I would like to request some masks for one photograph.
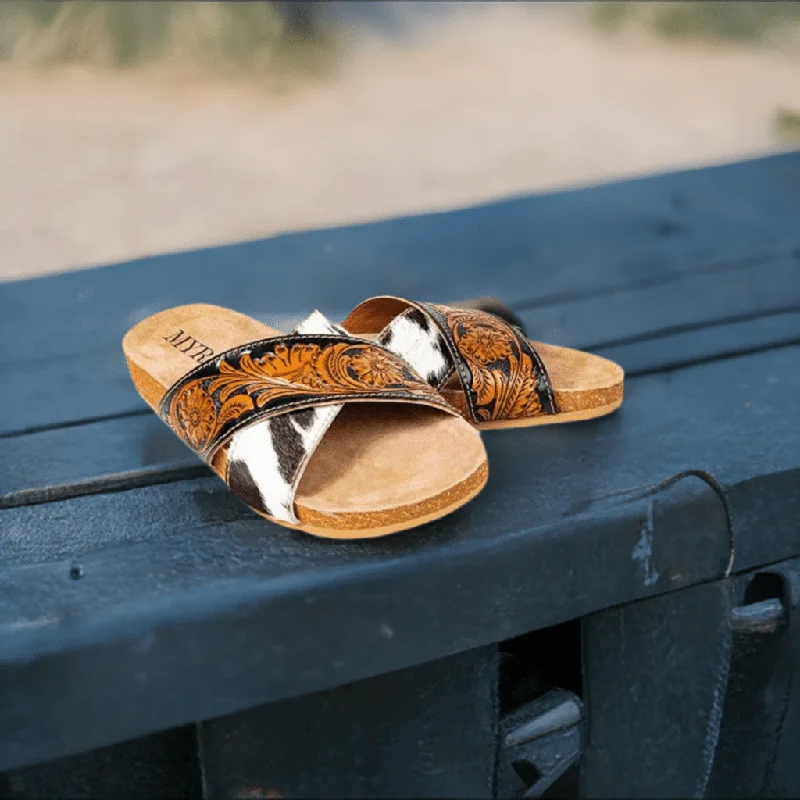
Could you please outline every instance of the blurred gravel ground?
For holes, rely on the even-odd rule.
[[[218,54],[191,71],[178,59],[131,58],[135,66],[101,51],[93,61],[42,70],[43,55],[26,50],[0,64],[0,281],[302,229],[470,204],[504,196],[749,157],[795,146],[800,97],[800,49],[664,39],[617,22],[590,25],[583,10],[518,4],[464,4],[465,11],[449,15],[433,4],[415,16],[392,2],[389,17],[369,17],[375,6],[332,5],[347,29],[339,49],[310,46],[316,34],[289,36],[307,50],[313,69],[287,70],[278,82],[235,74]],[[251,43],[254,62],[270,56]]]

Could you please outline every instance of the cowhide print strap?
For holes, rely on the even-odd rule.
[[[232,492],[258,511],[285,522],[297,524],[293,501],[305,466],[344,403],[355,400],[392,400],[430,405],[452,413],[452,409],[409,365],[380,345],[349,336],[342,328],[333,325],[316,311],[289,336],[266,339],[224,352],[186,375],[168,391],[161,403],[160,414],[179,436],[207,462],[220,448],[229,442],[226,479]]]
[[[298,524],[294,503],[298,485],[307,465],[317,446],[342,408],[342,402],[292,412],[259,421],[236,432],[231,440],[227,461],[227,482],[233,494],[261,513],[291,524]],[[332,334],[347,335],[342,327],[332,324],[319,311],[315,311],[294,330],[294,334]]]
[[[435,389],[440,389],[453,374],[455,367],[447,343],[436,322],[420,308],[412,306],[396,316],[378,335],[377,341],[405,360]]]
[[[557,405],[547,372],[538,354],[521,331],[493,314],[471,309],[453,308],[441,305],[406,302],[411,306],[392,320],[379,335],[377,341],[404,359],[436,389],[442,391],[454,373],[458,375],[464,394],[464,410],[474,423],[516,419],[542,414],[557,414]]]

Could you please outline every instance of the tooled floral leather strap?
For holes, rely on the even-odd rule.
[[[294,497],[305,466],[343,404],[349,401],[372,400],[413,402],[433,406],[452,413],[450,406],[401,359],[379,345],[354,338],[316,312],[291,335],[258,341],[225,352],[181,378],[162,398],[160,416],[203,460],[210,461],[218,450],[229,442],[226,479],[232,492],[259,511],[280,520],[296,524]]]
[[[495,315],[472,309],[463,309],[380,296],[361,303],[342,324],[353,333],[366,333],[369,327],[381,331],[376,340],[403,358],[437,390],[443,390],[454,374],[458,375],[463,392],[463,404],[459,402],[460,411],[475,423],[508,420],[558,412],[556,400],[545,367],[536,351],[522,332]]]

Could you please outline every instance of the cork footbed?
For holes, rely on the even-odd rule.
[[[460,507],[482,490],[488,475],[486,454],[478,433],[465,421],[434,408],[394,402],[348,402],[318,445],[299,483],[295,504],[299,526],[285,525],[320,536],[336,538],[369,538],[404,530],[441,517]],[[139,323],[124,336],[123,347],[134,384],[145,401],[156,411],[164,394],[179,379],[198,365],[191,355],[205,346],[217,353],[263,338],[284,335],[247,316],[217,306],[200,304],[177,307],[154,315]],[[182,330],[200,343],[185,354],[165,340]],[[209,465],[220,477],[226,474],[227,447],[220,448]]]
[[[522,427],[571,422],[592,419],[611,413],[620,407],[623,401],[624,371],[618,364],[602,357],[575,349],[531,341],[531,345],[539,355],[547,371],[559,410],[557,414],[547,414],[520,419],[485,422],[475,426],[481,430]],[[455,407],[465,412],[463,392],[456,377],[442,391],[442,395]]]

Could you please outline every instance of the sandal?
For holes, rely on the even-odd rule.
[[[420,525],[456,510],[480,492],[489,472],[481,438],[448,403],[401,359],[376,342],[356,338],[315,312],[288,336],[249,317],[218,306],[199,304],[177,307],[156,314],[135,325],[124,337],[123,347],[133,382],[143,399],[161,416],[162,420],[226,482],[231,492],[261,515],[281,525],[332,538],[364,538],[385,535]]]
[[[591,419],[609,414],[622,405],[624,373],[621,367],[610,360],[579,350],[529,341],[520,328],[501,318],[509,314],[415,302],[389,296],[370,298],[357,306],[341,325],[353,335],[373,339],[401,357],[469,421],[480,429],[513,428]]]

